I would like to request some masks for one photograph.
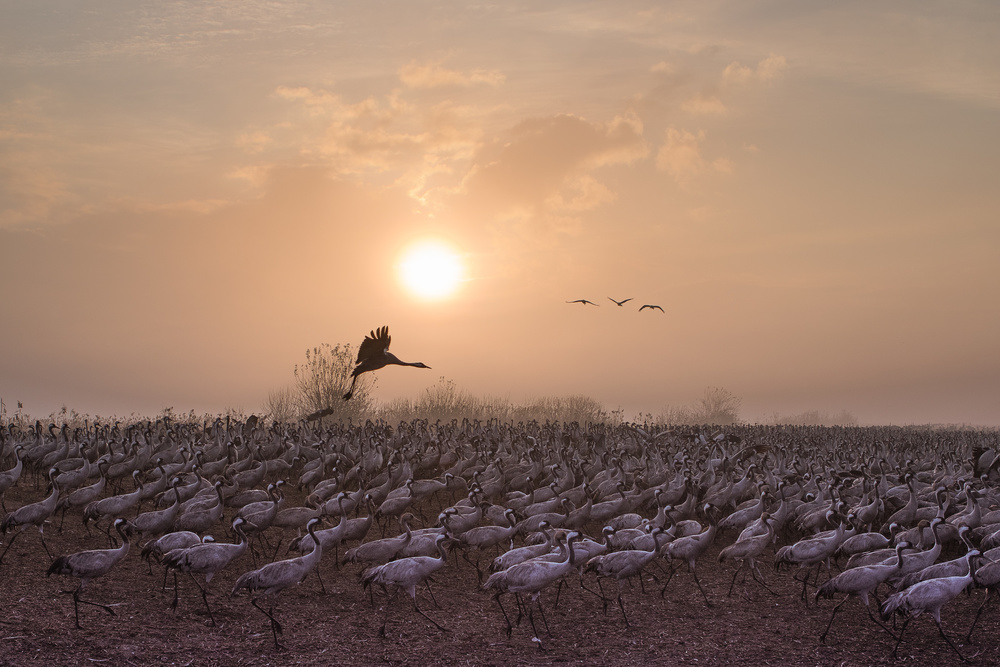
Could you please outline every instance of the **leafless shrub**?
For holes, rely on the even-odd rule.
[[[351,345],[323,345],[306,351],[306,362],[294,368],[295,387],[299,418],[321,411],[335,421],[346,421],[360,418],[373,412],[371,393],[374,380],[371,374],[359,375],[351,401],[342,400],[351,383],[351,376],[355,363],[355,352]]]

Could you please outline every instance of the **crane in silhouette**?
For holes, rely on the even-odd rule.
[[[629,302],[630,301],[634,299],[630,298],[627,298],[623,300],[617,300],[609,296],[608,298],[618,306],[623,307],[625,303]]]
[[[579,303],[585,305],[592,305],[597,306],[599,305],[586,299],[578,299],[576,300],[568,301],[565,303]]]
[[[431,368],[421,362],[404,362],[388,351],[391,339],[388,333],[388,326],[383,326],[367,335],[360,345],[355,367],[352,372],[352,382],[350,388],[343,396],[344,400],[348,400],[352,397],[358,376],[366,372],[377,370],[389,365],[410,366],[420,368]]]
[[[639,309],[640,312],[645,309],[655,309],[661,312],[665,312],[661,306],[653,304],[643,304]]]

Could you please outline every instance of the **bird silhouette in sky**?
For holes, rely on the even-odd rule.
[[[632,300],[632,298],[627,298],[623,300],[619,301],[611,297],[607,297],[611,300],[618,306],[621,307],[627,302]]]
[[[657,309],[661,312],[665,312],[661,306],[652,304],[645,304],[641,306],[639,310],[640,312],[645,309],[649,308],[650,309]]]
[[[380,369],[388,365],[396,365],[423,368],[431,368],[421,362],[404,362],[388,351],[391,339],[388,333],[388,326],[383,326],[366,336],[360,346],[355,367],[352,372],[352,382],[350,387],[343,397],[345,401],[352,397],[357,377],[363,373]]]
[[[568,301],[565,303],[576,303],[587,304],[597,306],[599,305],[586,299],[576,299],[578,300]]]

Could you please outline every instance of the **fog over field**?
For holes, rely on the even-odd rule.
[[[66,408],[90,415],[262,413],[272,394],[291,388],[308,349],[359,344],[376,327],[389,326],[394,354],[432,369],[388,368],[376,372],[371,408],[419,402],[443,382],[472,397],[522,405],[583,395],[626,421],[697,408],[708,390],[720,387],[740,399],[740,421],[767,423],[802,414],[850,417],[860,424],[1000,424],[1000,274],[997,270],[1000,152],[1000,17],[994,2],[889,2],[607,3],[317,3],[304,0],[149,3],[57,1],[0,5],[0,393],[4,415],[48,416]]]

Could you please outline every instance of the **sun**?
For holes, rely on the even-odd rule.
[[[464,272],[462,263],[457,252],[446,243],[428,240],[415,243],[405,250],[399,265],[399,277],[404,286],[415,295],[428,300],[443,299],[453,294],[461,284]]]

